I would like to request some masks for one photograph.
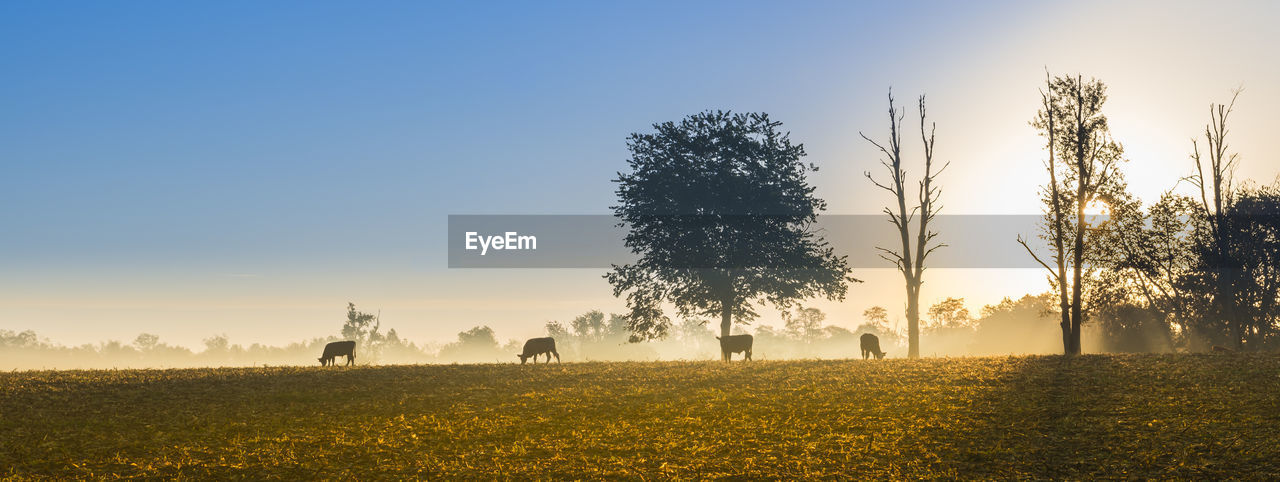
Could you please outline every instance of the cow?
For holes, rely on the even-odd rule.
[[[860,338],[860,343],[863,359],[867,359],[873,354],[877,359],[881,359],[885,356],[885,352],[881,351],[878,338],[876,335],[869,333],[864,333]]]
[[[543,338],[537,338],[529,339],[525,344],[523,348],[523,353],[515,355],[521,360],[521,365],[525,364],[527,359],[532,358],[535,365],[537,362],[537,356],[546,354],[548,364],[553,354],[555,356],[557,363],[560,363],[560,358],[556,350],[554,338],[550,337]]]
[[[349,366],[354,364],[356,341],[340,341],[328,343],[325,347],[322,356],[318,359],[323,366],[336,365],[335,358],[339,356],[347,356],[347,365]]]
[[[744,352],[745,356],[744,360],[751,360],[752,352],[753,339],[752,335],[730,335],[722,338],[716,337],[720,344],[722,353],[722,361],[731,361],[731,354],[739,352]]]

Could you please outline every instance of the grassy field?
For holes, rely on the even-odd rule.
[[[804,478],[832,476],[1006,478],[1280,478],[1280,356],[1153,355],[848,361],[601,363],[526,366],[500,365],[26,372],[0,373],[0,476],[40,477],[395,478]]]

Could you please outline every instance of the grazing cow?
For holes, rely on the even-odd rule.
[[[322,356],[318,359],[323,366],[336,365],[335,358],[339,356],[347,356],[347,366],[353,365],[355,356],[354,354],[356,343],[355,341],[340,341],[328,343],[325,347]]]
[[[870,355],[874,355],[877,359],[881,359],[885,356],[885,352],[881,351],[878,338],[876,335],[869,333],[864,333],[860,338],[861,351],[864,359],[868,359]]]
[[[731,361],[731,354],[739,352],[744,352],[745,356],[744,360],[751,360],[752,352],[753,339],[752,335],[732,335],[721,338],[716,336],[720,343],[722,354],[722,361]]]
[[[1223,346],[1217,345],[1213,345],[1211,348],[1211,352],[1232,353],[1236,352],[1234,350]]]
[[[529,339],[525,344],[523,348],[523,353],[515,355],[521,359],[521,364],[525,364],[528,358],[533,358],[533,362],[536,364],[538,355],[546,354],[548,364],[553,354],[555,356],[557,363],[560,363],[560,358],[556,350],[554,338],[550,337],[538,338]]]

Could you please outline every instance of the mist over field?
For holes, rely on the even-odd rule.
[[[0,330],[0,367],[9,370],[301,366],[318,366],[325,343],[344,339],[342,330],[335,330],[336,335],[277,346],[240,343],[221,335],[210,336],[199,350],[169,344],[155,335],[141,334],[131,340],[67,346],[40,337],[38,332]],[[1042,297],[1029,296],[986,307],[976,315],[954,301],[939,303],[921,336],[925,357],[1052,354],[1061,352],[1061,332],[1056,315]],[[595,361],[630,361],[719,360],[720,354],[716,334],[706,319],[680,322],[665,340],[631,342],[622,317],[593,310],[568,321],[546,323],[544,336],[554,336],[563,363]],[[753,360],[843,359],[860,357],[858,337],[865,332],[877,335],[887,358],[905,358],[906,342],[900,322],[889,322],[884,314],[869,310],[869,318],[852,330],[831,324],[819,309],[803,308],[787,313],[789,320],[758,320],[750,325],[735,327],[734,334],[754,335]],[[419,343],[399,338],[392,328],[382,331],[361,330],[335,323],[352,339],[361,339],[355,363],[361,365],[484,363],[517,363],[524,340],[505,337],[485,325],[461,332],[453,342]],[[1172,351],[1159,334],[1133,339],[1107,339],[1101,327],[1091,325],[1086,332],[1087,343],[1108,352],[1144,351],[1153,352]],[[362,312],[350,314],[358,320]]]

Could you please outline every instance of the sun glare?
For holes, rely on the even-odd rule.
[[[1105,202],[1100,200],[1096,200],[1086,205],[1084,212],[1086,215],[1095,216],[1104,216],[1110,214],[1110,206]]]

